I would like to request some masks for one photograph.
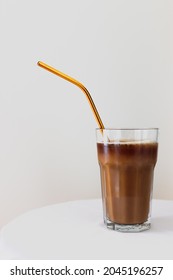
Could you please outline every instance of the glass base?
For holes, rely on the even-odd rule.
[[[106,219],[105,222],[106,225],[108,229],[109,229],[121,232],[139,232],[143,231],[148,230],[150,229],[151,225],[150,221],[148,220],[145,222],[141,224],[130,224],[132,225],[126,224],[118,224],[113,222],[108,219]]]

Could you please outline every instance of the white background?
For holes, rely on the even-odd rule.
[[[24,211],[45,205],[70,200],[100,197],[100,182],[95,140],[95,131],[96,123],[86,99],[82,92],[73,85],[38,67],[36,61],[41,60],[81,81],[89,90],[94,100],[106,127],[160,127],[160,132],[159,156],[155,174],[154,191],[154,198],[173,199],[173,179],[172,175],[173,157],[173,127],[172,123],[173,115],[172,105],[173,75],[173,2],[169,0],[74,0],[32,0],[28,1],[18,0],[0,0],[0,151],[0,226],[7,222]]]

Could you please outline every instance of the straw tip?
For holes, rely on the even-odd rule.
[[[41,63],[41,61],[38,61],[37,64],[39,67]]]

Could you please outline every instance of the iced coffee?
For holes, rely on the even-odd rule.
[[[154,169],[157,159],[157,154],[158,146],[157,139],[158,129],[140,130],[139,129],[133,130],[108,130],[97,130],[97,143],[98,159],[100,167],[101,182],[104,216],[104,220],[107,226],[110,228],[121,231],[142,231],[150,228],[150,215],[153,184]]]

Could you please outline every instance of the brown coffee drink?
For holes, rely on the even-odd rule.
[[[150,207],[150,203],[152,191],[154,168],[156,163],[158,144],[150,142],[125,142],[111,143],[97,143],[98,157],[100,167],[101,175],[102,194],[104,209],[107,219],[111,222],[119,224],[131,225],[144,223],[148,218]]]

